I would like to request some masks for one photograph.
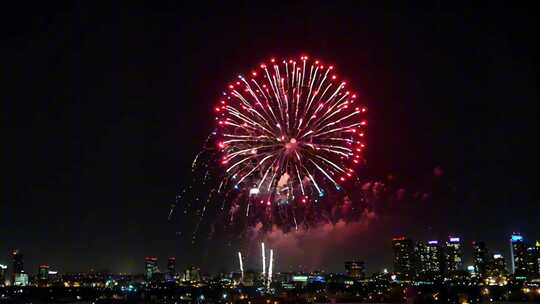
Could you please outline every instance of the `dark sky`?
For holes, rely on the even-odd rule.
[[[361,7],[346,3],[319,5],[311,1],[285,5],[250,7],[241,4],[128,7],[113,5],[96,7],[90,2],[63,7],[21,7],[4,11],[7,33],[3,38],[2,123],[5,131],[2,172],[3,179],[0,227],[0,263],[8,263],[10,249],[19,248],[25,255],[27,271],[33,273],[42,262],[62,271],[109,269],[115,271],[142,272],[144,255],[154,255],[163,260],[169,255],[177,255],[180,266],[199,263],[204,270],[232,269],[236,248],[193,247],[179,241],[175,233],[182,223],[167,223],[169,207],[179,189],[190,179],[190,162],[213,127],[211,107],[227,81],[272,56],[299,56],[304,53],[333,62],[359,92],[369,108],[368,166],[358,174],[370,180],[393,174],[405,180],[419,178],[440,165],[455,193],[451,199],[433,200],[431,208],[438,211],[426,217],[424,206],[411,207],[366,229],[344,248],[331,248],[342,255],[322,259],[320,267],[338,270],[343,258],[359,257],[365,259],[371,272],[391,262],[390,239],[395,234],[408,234],[414,238],[445,237],[452,232],[463,236],[468,247],[472,239],[484,239],[494,249],[507,255],[507,237],[514,230],[522,231],[528,239],[540,239],[540,212],[538,194],[538,51],[539,24],[538,7],[519,2],[522,7],[489,3],[475,7],[448,7],[440,3],[427,7]]]

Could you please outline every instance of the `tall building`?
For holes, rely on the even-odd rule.
[[[399,237],[393,238],[394,262],[394,271],[400,274],[406,279],[412,278],[414,275],[414,245],[412,240],[403,236]]]
[[[442,253],[441,249],[437,240],[431,240],[426,243],[424,242],[418,242],[415,249],[416,253],[416,268],[420,273],[425,274],[436,275],[442,273]]]
[[[486,275],[487,267],[490,262],[489,252],[484,242],[482,241],[474,241],[472,244],[473,250],[473,254],[474,270],[480,277],[484,277]]]
[[[500,254],[493,254],[492,258],[489,263],[487,267],[487,275],[492,277],[503,276],[507,274],[506,265],[506,263],[504,257]]]
[[[462,269],[462,258],[463,254],[462,251],[462,247],[460,238],[456,237],[450,237],[446,243],[445,252],[445,270],[447,274],[450,273],[455,272]]]
[[[540,243],[538,240],[535,245],[532,245],[527,248],[527,268],[528,274],[532,277],[540,277]]]
[[[354,260],[356,261],[346,261],[345,263],[345,267],[347,275],[348,276],[353,278],[362,279],[365,277],[365,265],[364,261]]]
[[[29,283],[29,278],[28,274],[23,271],[20,272],[15,274],[13,282],[14,287],[15,286],[27,286]]]
[[[17,249],[14,249],[12,253],[12,282],[15,282],[18,275],[23,273],[24,271],[24,267],[23,256],[21,252]]]
[[[527,257],[526,246],[523,237],[518,233],[512,233],[510,240],[511,257],[512,267],[512,272],[517,276],[527,276]]]
[[[427,245],[426,243],[422,241],[418,241],[415,245],[414,250],[414,257],[413,266],[417,271],[417,275],[419,274],[423,274],[427,272],[428,255],[427,252]]]
[[[7,265],[4,265],[0,264],[0,286],[5,286],[6,283],[6,279]]]
[[[38,277],[37,275],[38,281],[38,285],[41,286],[47,286],[49,282],[49,266],[47,265],[40,265],[38,269]]]
[[[192,266],[185,271],[185,274],[184,279],[187,281],[200,281],[201,279],[200,273],[200,269],[196,267]]]
[[[48,273],[48,280],[50,285],[60,284],[61,277],[58,271],[53,270],[49,270]]]
[[[158,267],[158,259],[155,257],[146,257],[145,260],[145,277],[147,281],[150,281],[159,270]]]
[[[167,268],[168,272],[169,275],[174,276],[176,272],[176,258],[174,257],[169,257],[168,260]]]

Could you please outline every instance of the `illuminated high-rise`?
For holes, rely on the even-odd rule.
[[[487,271],[486,273],[487,275],[492,277],[503,276],[507,274],[506,265],[506,263],[504,258],[501,254],[495,253],[497,254],[493,254],[492,258],[489,263],[487,267]]]
[[[512,233],[510,240],[511,258],[512,268],[512,272],[517,276],[527,276],[527,256],[526,245],[523,237],[518,233]]]
[[[150,281],[158,271],[158,259],[155,257],[146,257],[145,260],[145,277],[147,281]]]
[[[461,241],[459,237],[450,237],[446,243],[445,250],[445,272],[448,274],[455,272],[462,269],[462,257],[463,257]]]
[[[7,269],[7,265],[0,264],[0,286],[5,286],[6,276]]]
[[[192,266],[185,270],[185,272],[184,279],[187,281],[200,281],[201,279],[200,273],[200,269],[194,266]]]
[[[346,261],[345,263],[345,267],[347,275],[348,276],[352,278],[363,279],[365,276],[365,265],[364,261],[354,260],[356,261]]]
[[[29,283],[29,278],[28,274],[23,271],[20,272],[15,274],[14,279],[12,284],[15,286],[27,286]]]
[[[417,243],[416,250],[417,264],[416,268],[421,272],[419,273],[434,275],[440,274],[442,271],[443,258],[441,249],[438,240],[431,240],[426,243],[422,242]]]
[[[532,245],[527,248],[527,268],[528,274],[532,277],[540,277],[540,243],[538,240],[536,243]]]
[[[412,240],[403,236],[399,237],[393,238],[394,261],[394,271],[401,275],[406,279],[411,279],[414,275],[414,245]]]
[[[14,282],[18,275],[23,273],[24,271],[24,266],[23,255],[18,249],[14,249],[12,253],[12,282]]]
[[[473,251],[473,255],[474,269],[476,273],[482,277],[486,276],[487,267],[490,261],[489,253],[487,248],[484,242],[482,241],[475,241],[472,243]]]
[[[41,286],[47,286],[49,282],[49,266],[47,265],[40,265],[38,269],[38,277],[37,275],[38,281],[38,285]]]

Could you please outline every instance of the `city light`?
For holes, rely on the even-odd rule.
[[[477,286],[481,296],[489,296],[500,301],[499,293],[490,292],[491,285],[509,293],[514,289],[514,280],[520,280],[519,292],[533,298],[539,297],[540,293],[536,279],[540,274],[534,267],[536,259],[540,258],[540,251],[531,243],[519,243],[515,250],[515,255],[521,257],[526,253],[529,269],[526,273],[509,273],[503,254],[489,251],[484,241],[473,241],[473,264],[464,265],[463,245],[459,237],[453,237],[443,244],[435,240],[426,241],[414,239],[408,236],[400,236],[387,241],[393,245],[394,262],[393,269],[384,268],[372,274],[366,274],[365,261],[355,259],[344,261],[342,265],[345,271],[338,272],[310,271],[299,271],[281,272],[275,270],[276,251],[265,243],[260,242],[260,253],[254,254],[256,261],[249,262],[249,265],[259,265],[262,261],[262,270],[245,269],[244,255],[238,250],[237,254],[238,262],[233,261],[236,270],[214,276],[203,274],[198,267],[190,266],[183,272],[177,273],[175,269],[177,258],[168,256],[165,260],[166,272],[159,271],[159,259],[155,256],[149,256],[140,261],[142,274],[137,275],[98,273],[63,274],[57,271],[52,271],[48,265],[41,265],[37,268],[38,276],[30,275],[23,270],[24,264],[23,255],[19,253],[14,258],[20,270],[13,278],[13,285],[22,290],[27,287],[45,288],[91,288],[105,292],[118,291],[131,297],[137,297],[139,292],[150,293],[177,288],[178,296],[173,300],[207,300],[231,302],[248,300],[256,302],[287,302],[279,296],[288,291],[293,290],[304,296],[322,298],[329,284],[343,295],[354,296],[366,302],[373,301],[373,294],[391,298],[393,288],[401,289],[401,294],[406,294],[406,289],[411,286],[425,293],[430,297],[440,299],[440,294],[434,290],[447,288],[451,286]],[[0,275],[5,276],[7,265],[0,264]],[[364,284],[365,294],[356,289],[359,283]],[[313,295],[309,290],[315,286],[321,289]],[[516,268],[521,267],[521,260],[516,259]],[[464,293],[467,302],[471,299],[471,294]],[[190,292],[182,291],[185,287],[190,287]],[[218,287],[215,293],[206,292]],[[406,298],[393,299],[398,302]]]
[[[521,235],[513,234],[511,237],[511,241],[514,242],[523,241],[523,237]]]

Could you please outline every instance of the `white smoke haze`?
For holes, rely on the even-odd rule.
[[[342,220],[338,221],[336,224],[326,223],[316,227],[312,227],[305,229],[294,230],[286,233],[277,227],[273,227],[272,231],[268,232],[261,236],[261,227],[257,226],[253,228],[253,237],[265,242],[267,249],[274,249],[276,264],[276,271],[293,271],[303,270],[308,271],[320,269],[323,265],[329,259],[340,261],[352,258],[349,252],[336,252],[336,249],[345,248],[350,248],[349,244],[361,242],[370,225],[377,217],[375,213],[366,210],[359,221],[348,223]],[[279,265],[298,265],[298,268],[284,268]],[[252,242],[254,245],[258,242]]]

